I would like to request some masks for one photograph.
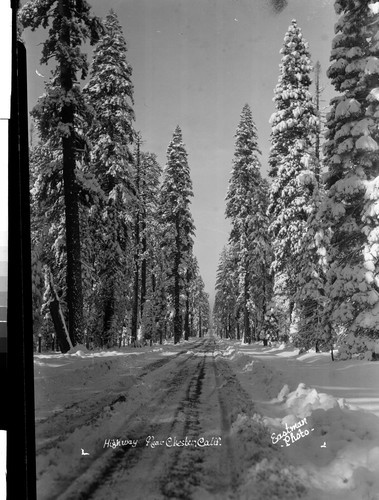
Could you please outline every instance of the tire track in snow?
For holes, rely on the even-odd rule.
[[[191,446],[187,448],[179,448],[175,450],[169,464],[169,474],[160,480],[160,490],[164,498],[172,498],[184,500],[191,499],[193,487],[197,486],[200,480],[201,466],[203,461],[204,449]],[[182,437],[188,437],[189,440],[197,440],[201,432],[200,419],[200,410],[199,406],[206,367],[206,356],[204,355],[197,368],[198,374],[192,378],[187,388],[186,395],[179,408],[183,413],[185,418],[184,425],[179,425],[177,420],[174,421],[170,435],[178,435]],[[208,345],[206,348],[206,353],[213,347]]]
[[[81,409],[81,401],[77,402],[65,407],[60,411],[37,423],[37,454],[41,454],[55,447],[57,443],[69,435],[75,430],[89,425],[98,419],[100,414],[107,408],[111,408],[118,403],[126,401],[129,392],[137,379],[142,379],[153,372],[162,368],[172,361],[181,357],[188,352],[188,349],[183,349],[174,355],[151,363],[145,366],[140,374],[136,375],[131,375],[127,378],[130,383],[125,392],[118,395],[109,394],[96,400],[91,406],[86,406],[84,410]],[[191,350],[202,349],[203,341],[191,346]],[[62,430],[57,436],[56,431],[57,427]],[[183,362],[187,362],[187,357]]]
[[[61,484],[56,486],[55,495],[50,494],[46,499],[71,500],[161,500],[171,498],[181,500],[213,498],[219,500],[238,499],[238,487],[247,468],[256,462],[254,434],[249,437],[244,433],[237,435],[232,428],[239,413],[251,417],[255,412],[254,405],[240,384],[228,361],[216,353],[216,342],[212,339],[204,339],[194,351],[182,351],[179,356],[171,356],[168,362],[149,374],[144,367],[143,380],[155,382],[149,388],[149,399],[136,406],[136,399],[120,403],[117,412],[125,411],[123,424],[117,430],[117,437],[126,437],[139,440],[137,448],[122,447],[114,449],[101,449],[86,460],[80,461],[75,476],[63,478]],[[222,435],[222,446],[211,448],[202,448],[193,446],[172,448],[157,446],[153,449],[146,445],[146,436],[154,436],[154,440],[163,440],[169,436],[193,439],[211,435]],[[242,448],[249,438],[252,445],[250,455]]]
[[[191,489],[196,483],[198,479],[198,470],[203,450],[191,448],[168,448],[163,446],[153,449],[141,446],[139,450],[129,450],[118,464],[113,476],[100,486],[90,498],[96,499],[105,497],[105,490],[109,493],[106,498],[120,499],[120,490],[114,490],[112,486],[116,484],[119,489],[123,483],[128,491],[128,498],[135,500],[158,499],[169,498],[182,499],[191,498]],[[182,368],[174,373],[174,377],[170,381],[166,404],[171,409],[159,411],[159,404],[153,404],[153,415],[148,415],[151,421],[144,426],[144,435],[149,434],[157,440],[170,436],[180,438],[187,436],[194,439],[198,436],[199,420],[197,405],[204,376],[205,357],[200,353],[191,354],[185,359],[176,365]],[[202,342],[202,351],[208,352],[213,347],[209,347],[209,342]],[[143,476],[148,476],[148,481]],[[196,361],[200,355],[201,359]],[[192,360],[192,364],[187,363]]]
[[[231,428],[231,422],[230,413],[228,410],[228,402],[224,395],[223,389],[226,383],[225,375],[221,369],[217,367],[215,358],[213,358],[213,362],[212,364],[214,371],[217,388],[218,400],[220,408],[221,431],[223,439],[223,457],[221,465],[222,475],[224,478],[228,478],[227,482],[230,486],[232,490],[235,490],[237,477],[233,446],[230,434]]]
[[[209,498],[220,500],[238,499],[238,489],[242,474],[249,464],[244,464],[240,452],[241,442],[232,432],[232,427],[239,414],[253,415],[255,411],[254,405],[245,391],[242,387],[227,360],[215,353],[209,364],[209,376],[208,389],[204,389],[206,401],[204,407],[205,411],[208,416],[206,424],[211,429],[218,423],[222,440],[222,445],[218,450],[217,462],[214,456],[210,456],[204,465],[203,478],[203,487],[209,494]],[[199,498],[203,498],[200,493]]]
[[[139,376],[143,377],[147,375],[152,373],[151,372],[160,368],[171,362],[173,360],[178,358],[184,354],[188,353],[188,348],[180,351],[176,354],[170,357],[164,358],[160,360],[156,361],[153,362],[145,366],[144,369]],[[197,349],[201,349],[203,346],[203,341],[201,341],[191,346],[191,350]]]
[[[169,426],[159,423],[160,418],[164,423],[167,416],[166,404],[170,402],[175,410],[173,417],[174,422],[180,420],[179,416],[181,411],[176,402],[186,400],[186,392],[194,377],[198,378],[198,370],[200,363],[192,364],[187,362],[196,357],[191,351],[184,359],[180,359],[189,351],[181,351],[181,356],[171,357],[169,361],[175,366],[176,370],[171,373],[166,393],[162,395],[157,390],[148,403],[143,403],[128,416],[121,429],[118,429],[118,436],[125,432],[129,436],[139,440],[138,446],[134,448],[122,448],[101,450],[83,472],[72,482],[72,478],[67,478],[66,484],[62,486],[59,496],[55,497],[61,500],[76,499],[104,498],[102,491],[107,490],[108,484],[110,493],[115,480],[124,482],[129,476],[129,487],[134,478],[130,476],[135,465],[139,464],[145,450],[149,459],[154,458],[153,452],[157,450],[146,449],[144,439],[149,435],[157,435],[157,431],[164,430],[166,435],[173,429]],[[200,350],[204,344],[204,340],[197,346]],[[133,480],[139,481],[137,473]],[[157,422],[151,426],[151,421]],[[106,498],[121,498],[117,496]],[[118,478],[121,473],[122,479]],[[134,499],[138,497],[129,496]]]
[[[195,361],[197,356],[202,359],[191,366],[192,378],[183,370],[172,381],[174,386],[181,386],[185,383],[184,388],[176,402],[176,408],[170,424],[159,423],[159,415],[152,419],[159,425],[153,425],[150,432],[157,439],[167,436],[187,437],[191,439],[206,435],[211,428],[222,437],[222,446],[216,449],[193,447],[182,447],[174,449],[158,448],[154,450],[142,449],[139,455],[130,450],[126,456],[130,458],[119,465],[116,474],[106,484],[102,484],[95,494],[89,497],[94,500],[105,498],[109,500],[119,500],[123,483],[129,500],[157,500],[168,499],[183,500],[213,498],[219,500],[238,499],[238,489],[242,475],[251,463],[241,463],[240,457],[235,448],[241,444],[231,434],[231,425],[239,414],[253,415],[255,408],[227,362],[219,357],[215,358],[216,343],[212,340],[205,345],[202,351],[185,361]],[[204,422],[203,414],[213,404],[217,409],[211,426]],[[179,394],[173,392],[174,400]]]

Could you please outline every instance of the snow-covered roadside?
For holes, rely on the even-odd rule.
[[[56,353],[34,354],[34,365],[36,420],[37,421],[43,420],[53,414],[61,412],[65,408],[79,402],[82,410],[86,402],[93,400],[105,393],[116,394],[129,385],[125,378],[130,377],[131,384],[144,366],[158,360],[163,356],[169,356],[174,355],[196,343],[196,338],[190,341],[175,345],[171,343],[166,343],[160,346],[144,347],[140,348],[126,347],[118,349],[102,351],[103,350],[88,351],[84,348],[75,349],[65,354]]]
[[[261,462],[252,467],[241,490],[241,498],[248,498],[248,493],[258,477],[266,474],[269,482],[279,484],[282,476],[290,473],[309,488],[307,496],[300,494],[298,498],[317,500],[343,499],[348,500],[379,500],[379,363],[359,361],[332,362],[329,355],[312,353],[299,356],[297,351],[283,348],[266,348],[256,345],[245,346],[235,343],[226,342],[231,364],[241,384],[255,403],[258,411],[257,420],[262,421],[269,430],[273,445],[280,446],[288,461],[288,470]]]
[[[378,395],[379,363],[359,361],[331,362],[329,356],[314,353],[298,356],[297,351],[280,348],[264,348],[258,345],[243,346],[239,343],[217,339],[213,349],[199,348],[199,338],[184,343],[140,348],[124,348],[111,351],[86,352],[82,350],[64,355],[52,353],[35,356],[37,420],[37,461],[40,492],[45,491],[39,498],[48,499],[55,486],[71,477],[75,468],[81,474],[92,460],[103,464],[119,450],[102,449],[105,437],[139,438],[136,428],[148,429],[154,422],[180,425],[183,415],[181,410],[174,419],[175,408],[184,404],[175,391],[185,394],[187,377],[182,373],[183,383],[173,385],[181,369],[194,369],[196,361],[207,360],[205,375],[198,397],[199,401],[188,408],[201,414],[202,433],[215,435],[225,429],[229,420],[230,454],[224,439],[222,449],[204,450],[204,460],[197,473],[199,488],[193,499],[216,498],[200,487],[211,484],[206,477],[208,472],[217,470],[219,456],[228,464],[232,458],[235,469],[238,498],[260,500],[272,499],[337,500],[374,500],[379,498],[379,419],[375,412],[375,399]],[[371,392],[362,402],[374,411],[366,411],[348,404],[360,399],[360,388],[366,385]],[[135,464],[139,475],[143,477],[145,460]],[[127,414],[137,426],[124,428]],[[224,429],[220,429],[220,404],[223,409]],[[81,457],[80,448],[90,453],[90,457]],[[131,450],[130,458],[137,460],[137,450]],[[121,479],[131,488],[130,480],[121,475]],[[215,395],[218,391],[221,397],[219,405]],[[347,393],[350,399],[343,400],[340,396]],[[166,409],[169,393],[173,399]],[[93,482],[93,470],[87,480]],[[154,459],[151,451],[145,458]],[[196,377],[191,387],[197,388]],[[213,360],[216,372],[212,374]]]
[[[125,421],[126,415],[131,415],[135,409],[142,408],[151,398],[151,386],[155,376],[155,370],[160,369],[161,387],[163,391],[172,369],[171,360],[195,346],[197,339],[176,345],[169,343],[159,346],[136,348],[123,348],[112,351],[87,351],[80,349],[72,353],[62,354],[50,353],[35,356],[36,441],[37,449],[37,487],[38,499],[50,500],[55,490],[72,478],[76,470],[79,475],[85,470],[88,460],[82,453],[88,453],[91,462],[104,452],[115,452],[112,447],[103,449],[105,441],[115,437],[125,437],[125,433],[120,431]],[[137,436],[131,432],[126,437],[134,440]],[[143,416],[143,411],[135,417],[138,422]]]
[[[282,346],[265,348],[259,345],[252,346],[240,346],[241,352],[248,354],[274,365],[276,370],[282,371],[286,378],[285,383],[294,388],[301,382],[316,389],[320,392],[326,392],[336,398],[343,398],[349,404],[358,406],[375,414],[379,417],[379,363],[370,361],[355,360],[337,361],[332,362],[329,353],[317,353],[313,351],[300,355],[297,350]]]

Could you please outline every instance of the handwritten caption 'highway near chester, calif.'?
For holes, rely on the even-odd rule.
[[[165,446],[169,448],[176,447],[189,447],[191,446],[200,447],[221,446],[222,437],[212,437],[207,439],[203,437],[197,438],[190,438],[186,437],[182,439],[170,436],[162,440],[155,439],[155,436],[147,436],[142,445],[152,448],[160,446]],[[103,448],[114,448],[126,446],[137,448],[139,441],[138,439],[126,439],[114,438],[112,439],[105,439],[104,442]]]

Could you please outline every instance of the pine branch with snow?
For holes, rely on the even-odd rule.
[[[376,282],[379,267],[376,249],[378,245],[378,201],[377,180],[379,173],[378,154],[379,134],[378,130],[379,110],[377,97],[379,68],[379,48],[377,27],[379,19],[376,2],[359,0],[354,3],[342,0],[335,3],[335,10],[340,16],[336,25],[328,74],[339,95],[331,100],[331,110],[328,116],[325,150],[325,156],[328,167],[327,196],[323,209],[325,227],[332,231],[328,250],[330,265],[327,277],[327,292],[331,302],[325,311],[337,329],[348,331],[357,336],[378,337],[379,317],[377,313],[379,301],[379,289]]]

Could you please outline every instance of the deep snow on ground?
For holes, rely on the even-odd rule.
[[[311,487],[308,495],[301,498],[326,500],[339,499],[352,500],[379,499],[379,363],[358,361],[332,362],[329,354],[312,352],[299,356],[297,350],[282,347],[266,348],[255,345],[239,347],[234,355],[233,363],[244,388],[250,387],[249,393],[257,405],[259,415],[270,430],[273,442],[286,454],[291,471]],[[290,434],[286,441],[283,431],[295,424],[301,425],[305,417],[306,423],[299,428],[309,433],[293,442]],[[251,470],[252,478],[257,472],[256,467]],[[292,434],[297,438],[299,429]]]
[[[217,339],[214,348],[205,351],[199,348],[199,338],[175,346],[171,343],[140,348],[124,348],[107,351],[87,351],[81,345],[66,355],[54,353],[35,355],[37,474],[40,498],[56,498],[50,492],[76,469],[81,471],[88,452],[90,460],[95,455],[91,473],[81,476],[76,482],[91,481],[116,449],[102,449],[105,440],[125,431],[125,414],[133,415],[134,423],[142,425],[144,416],[159,425],[173,418],[169,410],[164,409],[165,402],[173,409],[178,404],[175,419],[179,422],[188,413],[174,393],[172,402],[164,392],[167,381],[175,381],[176,370],[197,359],[213,360],[219,368],[212,377],[205,369],[204,397],[192,401],[202,415],[201,424],[208,434],[216,436],[219,424],[227,435],[219,449],[207,449],[199,462],[198,481],[192,497],[168,492],[166,498],[213,498],[334,500],[379,500],[379,363],[360,361],[331,361],[329,354],[312,352],[299,356],[298,351],[281,346],[263,347],[259,344],[243,345],[239,342]],[[234,460],[237,478],[230,496],[212,495],[201,487],[207,473],[216,470],[215,460]],[[123,490],[112,482],[112,489],[102,489],[96,498],[135,499],[138,486],[124,480]],[[225,423],[217,424],[217,407],[229,407],[230,429]],[[133,474],[141,478],[149,474],[145,457],[134,466]],[[162,391],[162,406],[149,408],[149,403],[157,398],[157,391]],[[254,411],[244,411],[240,397],[246,397]],[[216,387],[220,394],[217,406],[212,398]],[[232,386],[233,376],[241,387]],[[123,480],[120,470],[117,482],[121,484]],[[74,493],[61,498],[76,498]],[[133,414],[133,408],[138,408],[141,413]],[[122,436],[132,441],[136,436]],[[75,491],[77,485],[74,481],[71,490]],[[123,497],[119,491],[129,491]],[[114,497],[105,491],[113,491]]]

